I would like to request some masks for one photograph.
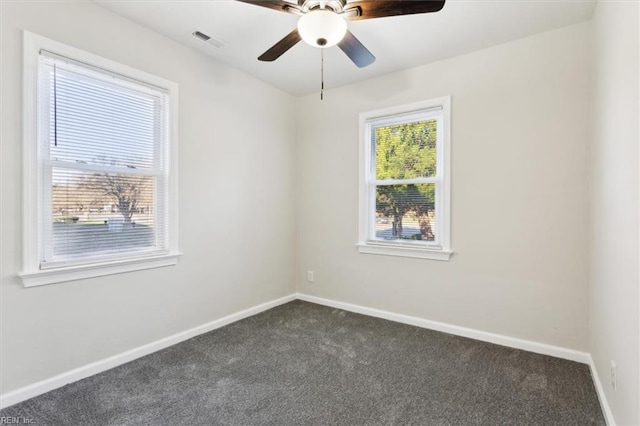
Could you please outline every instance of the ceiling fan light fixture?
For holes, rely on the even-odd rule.
[[[305,42],[314,47],[325,48],[333,46],[339,43],[344,37],[347,31],[347,23],[343,17],[332,11],[323,9],[313,10],[304,15],[299,19],[297,27],[300,35]]]

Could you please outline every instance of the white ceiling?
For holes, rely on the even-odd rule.
[[[325,50],[325,88],[331,88],[469,52],[590,19],[595,5],[595,0],[447,0],[443,10],[437,13],[375,19],[349,22],[349,29],[378,58],[373,65],[362,69],[357,68],[337,46]],[[111,0],[93,0],[98,4],[153,30],[293,94],[300,95],[319,91],[320,79],[320,50],[300,42],[276,61],[268,63],[258,61],[257,57],[296,27],[298,17],[292,15],[231,0],[139,0],[135,1]],[[216,48],[195,38],[190,34],[196,29],[227,42],[223,48]]]

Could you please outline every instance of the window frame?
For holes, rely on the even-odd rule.
[[[359,161],[359,237],[356,245],[360,253],[396,256],[448,261],[452,254],[450,239],[451,160],[451,96],[446,96],[408,104],[400,105],[361,113],[359,117],[360,138]],[[387,241],[371,238],[371,234],[375,228],[375,199],[376,177],[373,167],[374,159],[372,132],[375,127],[413,122],[417,116],[431,114],[436,109],[442,109],[441,121],[439,125],[436,146],[436,176],[431,178],[416,178],[414,183],[436,183],[435,203],[438,238],[433,244],[408,241]],[[401,185],[403,179],[396,182]]]
[[[178,104],[178,85],[165,79],[26,31],[23,34],[23,256],[23,271],[19,275],[25,287],[29,287],[160,267],[176,265],[181,254],[178,248]],[[39,101],[38,97],[39,71],[39,57],[42,50],[64,57],[102,71],[106,74],[115,74],[140,84],[162,88],[168,95],[167,152],[168,158],[168,178],[166,196],[168,223],[167,250],[161,252],[133,253],[112,258],[105,257],[79,262],[72,262],[41,267],[44,251],[44,215],[51,209],[44,206],[45,185],[47,181],[45,150],[39,140]]]

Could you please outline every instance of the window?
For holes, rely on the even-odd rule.
[[[450,167],[449,132],[450,98],[446,97],[418,103],[361,114],[360,223],[358,248],[361,253],[391,255],[446,260],[450,257],[449,205],[450,201],[449,178]]]
[[[175,84],[25,32],[25,271],[22,275],[23,282],[28,286],[174,264],[177,260],[175,225],[175,151]]]

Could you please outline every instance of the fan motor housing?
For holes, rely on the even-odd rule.
[[[325,9],[331,10],[337,13],[343,12],[347,2],[346,0],[331,0],[327,1],[313,0],[307,0],[302,6],[302,11],[306,13],[307,12],[312,10],[319,9],[323,8],[323,3]]]

